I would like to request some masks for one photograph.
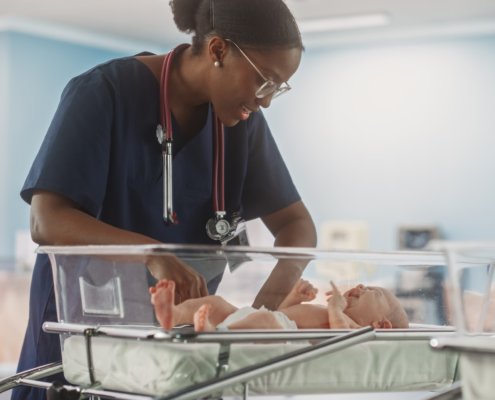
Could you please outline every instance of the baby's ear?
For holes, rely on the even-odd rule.
[[[378,329],[390,329],[392,328],[392,324],[388,319],[384,318],[378,321],[374,321],[372,324],[373,328]]]

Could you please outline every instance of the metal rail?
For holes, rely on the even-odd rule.
[[[456,381],[451,386],[436,393],[425,398],[421,399],[422,400],[462,400],[462,381]]]
[[[331,353],[374,338],[375,334],[372,327],[367,327],[352,332],[348,334],[328,339],[320,343],[300,349],[272,359],[245,367],[227,374],[219,378],[215,378],[177,391],[169,395],[157,398],[160,400],[192,400],[204,397],[221,391],[236,384],[243,384],[257,377],[289,367],[295,364],[307,361],[325,354]]]
[[[87,389],[76,386],[70,385],[63,385],[63,388],[69,391],[77,392],[80,396],[80,398],[85,398],[85,396],[94,396],[107,399],[124,400],[151,400],[154,398],[149,396],[137,395],[120,392],[116,392],[105,390],[94,389],[88,388]],[[42,389],[49,389],[52,385],[52,383],[45,382],[29,379],[21,379],[19,383],[25,385]]]
[[[151,327],[145,326],[141,327],[87,325],[58,322],[45,322],[42,329],[48,333],[84,335],[87,330],[93,330],[93,336],[102,336],[126,339],[151,340],[174,342],[181,342],[210,343],[214,342],[235,343],[263,341],[263,342],[323,340],[344,335],[354,331],[348,330],[325,329],[301,330],[241,330],[221,332],[206,332],[198,333],[191,329],[184,328],[165,331],[157,327]],[[451,327],[440,327],[428,328],[423,327],[408,329],[395,329],[375,330],[375,340],[422,340],[436,336],[448,336],[455,335],[455,330]]]
[[[21,372],[7,378],[0,380],[0,393],[11,389],[19,385],[19,382],[25,378],[39,379],[56,374],[62,372],[62,362],[56,362],[31,369]]]

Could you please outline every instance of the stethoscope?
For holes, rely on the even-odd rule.
[[[224,125],[213,110],[213,132],[214,152],[212,186],[213,193],[212,198],[214,216],[207,221],[206,226],[207,235],[212,239],[219,241],[224,244],[236,236],[242,228],[241,219],[235,212],[230,222],[226,219],[224,181]],[[160,84],[160,123],[157,127],[156,133],[158,141],[162,147],[163,171],[163,218],[166,224],[179,224],[177,215],[173,208],[173,186],[172,163],[173,155],[172,151],[173,135],[168,93],[169,76],[173,58],[176,53],[189,45],[183,44],[174,49],[166,55],[162,66]]]

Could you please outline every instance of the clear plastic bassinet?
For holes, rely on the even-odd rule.
[[[197,398],[221,391],[227,394],[245,394],[248,386],[250,394],[273,394],[420,391],[435,390],[452,384],[457,378],[457,354],[432,351],[428,342],[432,336],[453,334],[451,309],[445,300],[448,289],[446,256],[440,252],[344,252],[297,248],[269,248],[161,245],[157,246],[91,246],[41,247],[39,251],[48,255],[52,265],[59,323],[45,323],[44,330],[61,335],[63,371],[68,381],[91,391],[96,387],[121,392],[170,398]],[[319,289],[314,303],[326,306],[326,294],[332,280],[342,292],[359,284],[386,287],[396,295],[409,317],[410,329],[375,330],[367,328],[357,331],[318,329],[277,332],[256,330],[198,333],[186,327],[164,331],[157,323],[148,290],[156,281],[147,268],[151,259],[164,265],[178,261],[197,269],[209,282],[220,282],[216,293],[237,307],[250,306],[276,272],[277,279],[299,274]],[[272,281],[272,295],[280,295]]]

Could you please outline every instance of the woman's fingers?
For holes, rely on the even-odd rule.
[[[188,299],[202,297],[208,295],[208,293],[206,281],[203,276],[199,274],[193,269],[174,256],[165,256],[167,257],[153,258],[148,264],[148,266],[153,275],[158,279],[165,279],[174,281],[176,283],[175,298],[175,303],[178,304]]]
[[[208,294],[207,286],[206,281],[203,276],[198,273],[185,265],[181,272],[185,273],[184,274],[182,282],[180,286],[181,299],[178,301],[182,302],[190,298],[197,298],[207,296]]]
[[[188,278],[189,282],[186,283],[187,287],[185,288],[188,289],[189,298],[195,298],[207,296],[208,294],[206,282],[203,276],[197,273],[197,272],[186,266],[187,272],[189,273]]]
[[[206,281],[204,277],[202,275],[198,275],[199,279],[200,290],[199,297],[201,297],[208,296],[209,294]]]

